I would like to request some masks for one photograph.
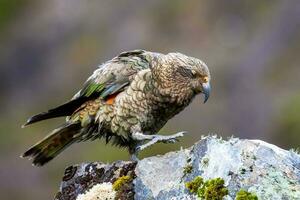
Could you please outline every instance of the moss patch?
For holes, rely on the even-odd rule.
[[[192,172],[193,168],[194,167],[190,164],[189,164],[185,166],[183,172],[185,177],[186,174],[190,174]]]
[[[125,175],[127,176],[122,176],[117,179],[113,184],[112,187],[113,189],[116,193],[115,199],[122,200],[132,200],[134,199],[133,184],[133,177],[129,175]]]
[[[203,186],[204,182],[203,183],[203,178],[199,176],[197,177],[193,180],[189,182],[188,181],[185,185],[186,187],[191,193],[196,194],[197,194],[198,190],[199,189]]]
[[[121,190],[122,187],[127,185],[128,184],[132,182],[132,177],[127,175],[128,176],[123,176],[118,178],[113,184],[113,188],[116,192],[117,191]]]
[[[186,187],[188,188],[191,193],[195,194],[199,197],[206,200],[222,200],[224,196],[228,195],[228,190],[224,185],[224,180],[220,178],[211,179],[204,182],[202,177],[198,176],[193,180],[189,182],[186,183]]]
[[[242,189],[241,190],[237,192],[235,200],[258,200],[258,197],[254,194],[246,191]]]
[[[208,167],[209,163],[209,158],[205,157],[204,157],[201,162],[203,167]]]
[[[220,178],[215,178],[217,179],[212,179],[205,182],[205,185],[206,187],[202,194],[204,194],[201,196],[205,198],[204,199],[218,200],[222,200],[224,196],[228,195],[228,190],[224,185],[224,180]]]

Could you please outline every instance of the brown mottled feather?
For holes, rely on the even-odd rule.
[[[64,116],[68,116],[66,123],[59,128],[53,131],[51,135],[47,137],[24,153],[23,157],[32,157],[35,165],[43,165],[57,155],[64,149],[71,144],[75,142],[105,138],[106,142],[112,141],[113,144],[123,147],[131,148],[138,143],[132,137],[133,132],[141,132],[145,134],[156,134],[164,125],[168,120],[181,111],[191,102],[196,95],[202,92],[202,83],[210,81],[210,75],[207,66],[201,60],[178,53],[163,54],[138,50],[125,52],[101,65],[86,82],[83,88],[74,96],[70,102],[29,119],[27,123],[28,124],[54,117]]]

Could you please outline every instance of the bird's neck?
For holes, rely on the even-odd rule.
[[[177,83],[168,81],[160,80],[162,79],[153,78],[151,83],[154,87],[157,94],[155,94],[161,96],[163,100],[167,103],[172,103],[179,105],[187,105],[191,102],[195,95],[193,91],[184,88],[189,88],[184,85],[184,83]]]

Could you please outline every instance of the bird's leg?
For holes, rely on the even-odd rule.
[[[129,151],[131,160],[135,162],[139,161],[138,156],[139,151],[138,151],[137,147],[141,144],[141,141],[138,141],[136,142],[129,147]]]
[[[135,152],[131,152],[130,155],[131,160],[135,162],[139,161],[138,156],[138,151],[133,151]]]
[[[138,132],[132,134],[132,138],[136,140],[144,142],[144,141],[148,140],[150,141],[146,143],[141,145],[137,145],[136,149],[135,151],[137,152],[143,150],[152,145],[159,142],[168,143],[173,143],[177,142],[179,137],[183,137],[186,132],[184,131],[171,135],[146,135],[142,133]]]
[[[135,132],[132,134],[132,138],[137,141],[138,141],[153,140],[151,139],[155,138],[156,135],[146,135],[140,132]]]

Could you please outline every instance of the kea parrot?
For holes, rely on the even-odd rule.
[[[179,53],[172,53],[164,54],[141,50],[134,50],[132,51],[124,52],[99,66],[87,80],[80,91],[69,101],[57,107],[33,116],[27,120],[23,127],[33,123],[52,118],[61,117],[66,116],[66,122],[53,131],[47,136],[27,150],[22,156],[32,158],[33,165],[41,166],[48,162],[73,143],[103,138],[108,143],[128,149],[132,159],[137,160],[138,152],[158,142],[169,143],[174,143],[187,132],[182,131],[172,135],[157,135],[158,131],[165,125],[168,120],[177,114],[190,104],[196,95],[202,93],[204,96],[204,103],[208,100],[211,88],[210,83],[211,78],[209,70],[206,64],[199,59]]]

